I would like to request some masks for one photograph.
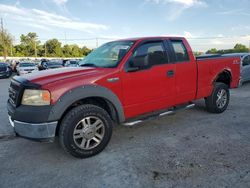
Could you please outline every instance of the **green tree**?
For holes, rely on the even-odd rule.
[[[202,55],[204,53],[202,52],[193,52],[194,56],[197,56],[195,57]]]
[[[46,56],[45,49],[45,45],[39,45],[37,48],[37,56],[40,57]]]
[[[47,41],[42,45],[41,45],[39,40],[38,39],[38,35],[34,32],[30,32],[26,35],[22,34],[20,37],[20,44],[13,46],[13,40],[14,40],[10,33],[4,30],[4,34],[0,33],[1,34],[0,39],[0,55],[4,55],[7,56],[8,54],[12,54],[15,56],[21,57],[26,56],[41,57],[45,56],[52,57],[80,57],[88,55],[91,51],[91,49],[90,49],[85,46],[81,48],[76,44],[69,45],[67,44],[62,47],[60,42],[56,39],[51,39]]]
[[[64,57],[71,57],[72,50],[70,46],[70,45],[67,44],[63,46],[62,51],[64,55]]]
[[[235,52],[234,49],[221,49],[223,50],[218,50],[217,53],[219,54],[223,54],[234,53]]]
[[[214,54],[218,53],[217,49],[215,48],[213,48],[209,50],[205,53],[208,54]]]
[[[85,56],[89,54],[92,50],[88,48],[85,46],[81,48],[81,51],[83,52],[81,52],[83,56]]]
[[[0,32],[0,55],[5,57],[3,58],[5,59],[10,53],[12,56],[13,45],[14,37],[6,30],[4,30]]]
[[[56,39],[51,39],[47,41],[46,40],[45,46],[46,44],[46,52],[48,53],[46,53],[48,57],[62,57],[63,55],[61,46],[61,42],[60,42]]]
[[[71,56],[74,57],[81,57],[82,55],[81,50],[78,45],[74,44],[75,45],[71,45],[72,51]]]
[[[234,47],[234,52],[238,52],[236,53],[243,52],[249,52],[249,50],[245,45],[237,43]]]
[[[24,52],[25,50],[25,46],[22,44],[17,44],[19,45],[15,45],[13,50],[14,54],[14,56],[21,57],[25,56]]]
[[[80,57],[85,56],[92,51],[86,47],[81,48],[77,45],[76,44],[70,45],[67,44],[63,46],[62,49],[62,50],[64,57]]]
[[[37,56],[37,49],[40,43],[40,40],[39,42],[37,34],[33,32],[30,32],[26,35],[22,34],[20,37],[21,46],[22,44],[25,47],[23,53],[26,56]]]

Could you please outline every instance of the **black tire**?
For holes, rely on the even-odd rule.
[[[99,153],[106,147],[109,142],[112,135],[112,131],[113,123],[108,113],[103,109],[95,105],[87,104],[86,104],[74,108],[67,113],[63,119],[60,126],[59,133],[59,140],[61,145],[65,151],[78,158],[85,158],[90,157]],[[73,135],[75,134],[74,130],[75,131],[81,120],[85,118],[89,118],[90,117],[95,117],[102,121],[102,128],[104,131],[103,136],[101,140],[97,146],[91,149],[84,149],[77,145],[77,142]],[[81,133],[84,134],[90,134],[88,133]],[[86,140],[84,142],[87,140],[85,138],[81,138]],[[82,125],[83,127],[86,125]],[[91,140],[90,138],[87,139]],[[84,130],[84,128],[81,129]]]
[[[230,100],[230,96],[229,89],[227,85],[223,83],[219,83],[219,82],[214,84],[214,88],[212,93],[209,97],[205,98],[205,102],[207,110],[208,111],[212,113],[221,113],[225,111],[226,110]],[[225,102],[224,102],[220,105],[216,102],[219,98],[218,96],[220,91],[225,91],[224,95],[226,99],[225,98]]]

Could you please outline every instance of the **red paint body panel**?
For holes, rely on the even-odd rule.
[[[234,88],[238,87],[239,80],[240,76],[240,67],[238,62],[241,60],[237,57],[231,57],[227,58],[223,57],[224,58],[208,59],[199,60],[197,61],[198,73],[198,87],[196,99],[197,99],[209,96],[211,94],[213,87],[213,83],[217,76],[221,73],[226,70],[231,73],[232,79],[230,86],[230,88]]]
[[[161,109],[167,106],[168,107],[174,105],[175,103],[174,99],[175,95],[175,90],[174,86],[175,78],[167,78],[166,73],[169,70],[175,70],[175,64],[166,64],[162,65],[155,66],[150,69],[144,71],[132,72],[126,72],[122,71],[121,74],[122,84],[123,102],[125,113],[125,117],[129,118],[138,115],[138,111],[141,114]]]
[[[146,113],[166,108],[209,96],[211,94],[213,87],[213,82],[222,71],[226,70],[232,74],[231,88],[237,87],[239,81],[240,67],[239,63],[240,59],[236,57],[210,58],[196,61],[192,51],[186,39],[179,37],[148,37],[144,38],[132,39],[136,41],[136,42],[125,56],[117,68],[88,68],[84,67],[72,68],[64,68],[55,70],[43,71],[36,74],[26,75],[24,77],[34,83],[40,84],[45,89],[50,90],[52,97],[51,104],[53,105],[63,94],[72,89],[86,85],[99,85],[107,88],[113,92],[119,99],[123,107],[126,119],[131,118]],[[126,72],[124,68],[126,63],[133,51],[141,41],[152,39],[158,39],[167,40],[168,38],[182,40],[187,49],[190,60],[187,62],[158,65],[147,70],[134,72]],[[170,70],[174,71],[175,75],[171,78],[167,77],[166,73]],[[107,78],[119,78],[119,82],[108,82]]]

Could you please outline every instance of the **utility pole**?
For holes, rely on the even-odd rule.
[[[6,47],[5,43],[4,30],[3,24],[3,20],[1,17],[1,32],[2,36],[1,34],[2,38],[3,52],[4,60],[6,60],[7,51],[5,50],[7,50]]]

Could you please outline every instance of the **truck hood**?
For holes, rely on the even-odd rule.
[[[102,68],[82,67],[65,67],[67,68],[52,69],[41,71],[34,73],[29,74],[22,76],[27,80],[28,80],[33,83],[38,84],[43,86],[44,85],[70,78],[80,76],[78,77],[87,76],[94,76],[103,72],[103,69]]]

